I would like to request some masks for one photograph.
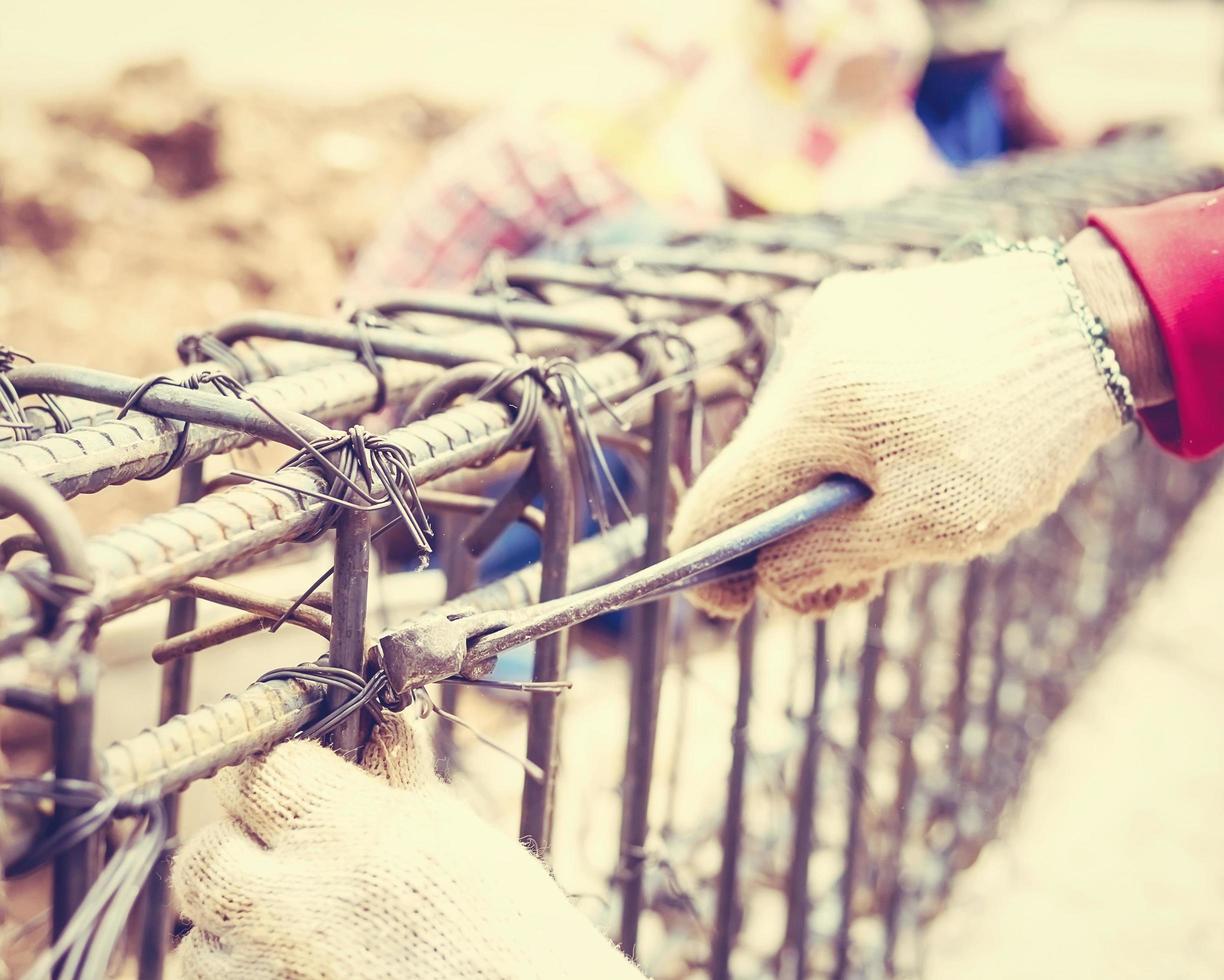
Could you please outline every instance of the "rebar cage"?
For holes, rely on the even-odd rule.
[[[381,704],[396,706],[373,637],[424,629],[419,622],[374,624],[367,612],[372,540],[391,527],[411,555],[429,550],[434,525],[449,597],[428,622],[455,611],[520,609],[620,578],[661,558],[674,499],[757,384],[774,337],[811,289],[836,270],[929,262],[979,230],[1016,238],[1073,233],[1089,206],[1140,203],[1224,183],[1220,170],[1183,163],[1161,133],[1141,133],[1084,152],[1041,152],[987,165],[875,209],[745,221],[635,245],[557,242],[554,258],[492,259],[479,287],[464,295],[414,291],[326,319],[254,314],[179,344],[185,366],[146,380],[4,356],[0,380],[0,515],[22,515],[33,528],[0,546],[0,690],[8,708],[52,717],[54,770],[41,780],[11,780],[4,794],[4,859],[10,877],[50,861],[58,975],[98,975],[125,950],[145,979],[161,976],[174,925],[165,885],[183,788],[306,730],[355,757]],[[895,575],[883,597],[829,625],[791,625],[790,694],[779,719],[786,737],[754,746],[750,728],[766,709],[753,694],[758,619],[750,615],[734,637],[736,693],[721,812],[681,827],[649,806],[660,795],[657,721],[664,673],[685,675],[698,645],[720,646],[717,636],[666,597],[634,609],[624,643],[627,709],[618,857],[604,877],[610,928],[655,976],[903,977],[918,969],[920,929],[993,831],[1038,742],[1214,477],[1213,466],[1183,467],[1133,439],[1106,451],[1056,514],[997,558]],[[159,726],[99,749],[93,743],[94,637],[118,617],[169,596],[168,637],[151,652],[163,671]],[[566,699],[567,640],[564,630],[535,638],[531,681],[520,685],[527,727],[520,833],[550,860],[561,712]],[[193,664],[216,644],[280,624],[320,634],[321,661],[272,673],[216,703],[189,710]],[[63,499],[175,473],[180,506],[92,539],[79,532]],[[334,549],[334,581],[296,601],[241,590],[223,577],[321,537]],[[394,696],[454,711],[458,700],[502,690],[462,655],[415,660]],[[525,569],[477,586],[472,558],[517,521],[539,533],[542,557]],[[279,472],[204,480],[204,460],[260,440],[282,443],[296,453]],[[608,455],[626,460],[631,518],[617,514]],[[222,623],[196,629],[200,602],[233,607]],[[373,436],[358,421],[379,409],[396,424]],[[580,504],[607,528],[578,536]],[[119,942],[138,886],[142,913]],[[456,766],[454,740],[441,738],[440,751]]]

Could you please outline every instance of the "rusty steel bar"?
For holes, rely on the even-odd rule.
[[[755,610],[751,610],[738,625],[736,641],[737,655],[737,691],[734,723],[731,730],[732,757],[727,782],[727,793],[721,837],[722,860],[717,884],[714,927],[709,966],[711,980],[731,980],[730,958],[738,930],[740,913],[739,872],[740,855],[743,838],[743,818],[745,782],[749,743],[749,714],[752,700],[756,626]]]
[[[971,667],[978,644],[979,617],[982,609],[990,572],[987,559],[979,558],[970,562],[966,570],[964,589],[961,602],[961,619],[956,652],[956,680],[949,707],[951,727],[948,755],[948,769],[955,779],[961,767],[963,733],[969,714],[969,679]]]
[[[227,766],[234,765],[279,743],[319,718],[325,709],[323,687],[309,682],[276,680],[254,683],[244,691],[172,719],[132,737],[116,742],[101,752],[98,759],[98,781],[119,799],[118,814],[130,814],[151,796],[167,797]],[[612,580],[640,561],[644,546],[645,522],[638,518],[615,527],[605,535],[576,543],[570,555],[570,585],[579,590]],[[527,605],[539,601],[541,568],[538,562],[444,603],[436,612],[444,613]],[[19,813],[10,824],[10,831],[20,831],[22,836],[6,842],[5,858],[10,861],[26,851],[37,827]]]
[[[299,444],[286,436],[286,427],[302,441],[309,442],[335,435],[334,431],[311,417],[279,408],[276,414],[283,424],[278,425],[251,402],[169,384],[152,386],[140,396],[138,404],[146,411],[162,418],[210,425],[237,432],[254,440],[265,440],[295,447]],[[107,372],[70,365],[40,363],[11,370],[7,377],[19,394],[66,394],[120,407],[137,397],[142,381]]]
[[[564,426],[559,408],[542,407],[532,435],[533,461],[541,480],[546,518],[542,544],[540,602],[559,598],[568,592],[570,554],[577,514],[573,476],[570,469]],[[543,780],[534,780],[528,772],[524,774],[519,838],[532,843],[538,854],[546,859],[551,845],[557,766],[559,762],[559,729],[563,698],[552,693],[534,692],[529,695],[526,757],[543,770]],[[568,635],[564,630],[536,640],[532,680],[537,683],[555,682],[565,677],[568,660]]]
[[[815,623],[813,642],[813,680],[812,703],[805,721],[804,747],[799,766],[793,812],[793,837],[786,885],[787,917],[783,941],[776,959],[779,980],[802,980],[807,976],[808,922],[810,907],[810,861],[816,847],[814,820],[818,796],[821,751],[823,743],[822,705],[829,675],[829,662],[827,624],[822,620]]]
[[[161,980],[172,926],[169,898],[169,877],[179,829],[181,799],[177,792],[164,797],[166,825],[166,842],[144,890],[143,910],[137,968],[139,980]],[[190,703],[193,664],[192,658],[183,658],[162,667],[158,722],[162,724],[187,711]],[[171,598],[165,634],[168,639],[193,632],[197,621],[197,602],[193,595],[177,595]],[[179,504],[194,502],[202,492],[204,478],[202,461],[192,461],[182,468],[178,497]]]
[[[90,561],[98,575],[98,598],[109,613],[134,608],[199,574],[214,574],[270,546],[310,531],[323,505],[288,489],[266,486],[242,486],[228,489],[90,541]],[[498,403],[474,402],[388,432],[387,438],[402,447],[413,461],[412,474],[416,483],[425,483],[441,475],[484,460],[497,451],[512,423],[511,412]],[[8,573],[0,573],[0,651],[11,648],[33,633],[40,612],[38,602]],[[682,331],[706,363],[718,363],[734,356],[747,340],[743,323],[731,317],[715,316],[685,326]],[[585,377],[605,398],[618,399],[637,389],[641,382],[637,360],[627,353],[613,351],[592,357],[581,365]],[[283,483],[306,492],[323,492],[325,482],[311,469],[299,467],[281,473]]]
[[[377,356],[443,367],[453,367],[475,360],[497,359],[497,347],[460,333],[442,337],[435,337],[410,331],[382,328],[367,328],[363,336],[355,324],[262,311],[222,325],[210,335],[227,345],[255,337],[308,344],[321,347],[358,353],[366,346]]]
[[[863,805],[867,786],[866,772],[876,709],[876,682],[879,666],[884,652],[882,632],[887,611],[887,591],[869,604],[867,630],[858,667],[857,733],[854,751],[849,764],[849,800],[841,886],[841,917],[834,942],[835,960],[830,980],[844,980],[851,968],[851,939],[850,930],[855,908],[854,898],[858,883],[859,851],[863,844]]]
[[[649,830],[649,804],[653,778],[659,695],[669,639],[671,602],[665,597],[643,606],[634,613],[630,658],[629,720],[627,732],[620,847],[621,907],[620,944],[631,957],[635,951],[641,907],[646,842]],[[678,399],[675,391],[665,390],[653,398],[650,437],[652,449],[647,465],[647,479],[644,504],[648,530],[643,564],[645,568],[666,558],[672,494],[671,479]],[[665,355],[657,339],[646,350],[662,364]]]
[[[912,806],[918,778],[917,762],[912,748],[915,730],[922,716],[922,681],[921,658],[931,640],[935,630],[933,619],[927,610],[936,573],[925,572],[912,604],[912,614],[923,616],[919,636],[905,653],[904,666],[907,687],[899,733],[897,738],[901,759],[894,811],[894,843],[891,862],[891,883],[886,893],[883,912],[885,935],[885,965],[891,971],[895,966],[895,949],[900,929],[902,908],[909,892],[905,863],[906,846],[913,821]]]
[[[394,293],[378,299],[372,306],[382,314],[392,316],[408,313],[421,313],[451,317],[487,324],[507,324],[515,328],[528,327],[558,330],[592,340],[605,342],[616,339],[633,331],[633,321],[623,314],[618,316],[579,314],[573,310],[532,302],[510,302],[497,298],[490,298],[419,289]]]
[[[834,265],[818,256],[789,254],[770,254],[753,251],[728,252],[724,250],[713,250],[708,246],[660,245],[630,245],[626,246],[595,246],[587,253],[587,260],[597,265],[619,267],[626,272],[638,268],[646,270],[673,270],[677,272],[701,272],[718,275],[742,275],[770,279],[789,285],[814,287],[835,270]]]
[[[87,553],[84,534],[66,502],[50,486],[24,473],[0,470],[0,505],[25,519],[43,544],[46,553],[45,566],[48,582],[57,589],[59,579],[70,584],[77,597],[91,589],[94,577]],[[53,715],[52,746],[55,779],[90,782],[93,775],[94,698],[96,691],[96,664],[88,650],[70,650],[67,662],[54,664],[55,676],[51,678]],[[52,939],[60,936],[88,892],[95,866],[96,838],[87,837],[53,857],[51,931]],[[82,811],[78,808],[55,804],[51,828],[61,827]],[[51,633],[59,624],[49,616],[39,627]],[[74,600],[65,596],[65,607]],[[64,610],[57,608],[52,611],[58,615]]]
[[[542,553],[540,591],[542,599],[556,599],[566,594],[569,558],[574,534],[577,508],[562,410],[544,400],[532,421],[528,436],[532,449],[529,480],[516,481],[515,487],[539,487],[546,519],[540,540]],[[525,771],[519,837],[530,842],[542,858],[549,850],[558,752],[558,734],[561,700],[555,693],[532,692],[528,709],[527,758],[544,775],[538,779]],[[422,391],[410,409],[414,416],[427,416],[462,394],[476,392],[501,374],[499,366],[477,363],[456,367]],[[538,683],[550,683],[564,678],[567,658],[567,637],[562,631],[536,641],[532,679]],[[537,383],[528,377],[513,383],[500,397],[520,411],[526,402],[525,386]],[[531,495],[514,497],[513,506],[504,518],[516,518],[530,503]],[[488,513],[498,510],[497,504]]]
[[[479,570],[478,564],[461,537],[459,516],[455,513],[445,513],[435,520],[435,530],[443,555],[443,565],[446,575],[446,601],[451,602],[472,590]],[[435,734],[435,749],[436,763],[440,773],[446,773],[456,766],[458,757],[453,725],[439,725]],[[442,685],[439,694],[441,708],[451,714],[458,714],[460,708],[461,684]],[[537,535],[542,534],[544,524],[543,513],[538,513],[530,525]],[[432,503],[423,491],[421,498],[428,508]],[[528,511],[536,511],[534,507],[527,507],[520,515],[520,521]],[[494,501],[488,500],[482,510],[486,510]]]
[[[324,365],[342,363],[335,354],[299,344],[284,343],[260,348],[257,352],[245,349],[232,351],[233,358],[242,368],[241,374],[251,383],[259,383],[316,369]],[[63,397],[57,400],[73,430],[99,425],[114,419],[116,411],[115,407],[73,397]],[[27,440],[32,442],[58,433],[52,413],[39,403],[24,405],[26,417],[33,427],[25,433]],[[183,366],[172,367],[162,372],[172,380],[181,381],[202,371],[224,372],[228,367],[216,361],[206,360]],[[0,426],[0,450],[8,449],[17,442],[13,431]]]
[[[328,655],[328,664],[365,676],[367,603],[370,567],[370,515],[363,511],[347,511],[341,515],[336,530],[332,626]],[[368,719],[365,712],[357,711],[340,723],[330,735],[332,748],[343,757],[355,761],[368,731]],[[336,710],[346,702],[348,692],[332,689],[327,698],[329,710]]]
[[[94,406],[93,411],[69,432],[46,434],[41,438],[0,448],[0,466],[18,466],[52,483],[66,497],[98,492],[108,487],[158,473],[170,458],[179,440],[179,428],[173,421],[135,410],[122,420],[115,420],[115,406]],[[375,407],[379,384],[364,364],[292,343],[285,343],[268,349],[276,354],[271,366],[284,365],[283,374],[251,382],[246,390],[276,410],[287,409],[326,423],[348,424]],[[425,363],[387,358],[378,360],[389,401],[401,401],[410,397],[425,383],[437,375],[438,367]],[[186,435],[183,464],[252,444],[254,438],[236,430],[197,425]],[[491,357],[510,353],[505,334],[483,326],[465,332],[465,338],[483,347]],[[210,362],[166,372],[169,378],[183,378],[202,369],[223,370],[223,366]],[[291,357],[279,352],[282,347],[298,355]]]

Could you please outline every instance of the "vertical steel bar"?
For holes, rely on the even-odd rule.
[[[863,800],[866,788],[866,769],[875,713],[876,678],[883,649],[882,633],[887,607],[887,592],[870,602],[867,631],[859,666],[859,686],[857,704],[858,725],[855,751],[852,757],[849,778],[850,794],[843,874],[841,885],[841,918],[835,943],[835,963],[831,980],[844,980],[849,969],[850,949],[850,929],[853,917],[857,879],[858,855],[862,838]]]
[[[541,602],[561,597],[567,593],[569,555],[575,528],[575,495],[562,410],[546,400],[540,407],[531,430],[532,465],[538,475],[546,518],[541,540],[540,585],[538,597]],[[533,692],[528,699],[527,758],[543,770],[543,778],[538,782],[525,773],[519,837],[532,842],[541,858],[547,854],[551,833],[561,700],[555,693]],[[460,395],[474,393],[501,372],[497,364],[471,363],[450,370],[420,392],[410,409],[410,416],[423,418]],[[567,631],[563,630],[536,641],[532,679],[541,683],[563,678],[567,664]],[[536,383],[527,379],[510,387],[501,395],[512,404],[523,405],[522,385]]]
[[[653,778],[659,699],[670,629],[670,599],[665,599],[643,606],[633,615],[633,648],[630,652],[630,703],[623,794],[620,852],[622,895],[620,941],[625,952],[634,955],[643,900],[644,851],[649,829],[649,804]],[[652,404],[651,435],[652,450],[649,457],[645,501],[647,529],[643,568],[665,558],[667,551],[666,539],[669,526],[670,475],[674,451],[676,400],[671,390],[656,395]]]
[[[74,666],[60,678],[56,688],[57,703],[54,721],[53,744],[56,779],[89,780],[93,778],[93,733],[97,664],[93,655],[87,652],[77,656]],[[84,899],[94,876],[97,853],[98,836],[86,839],[62,852],[53,862],[52,936],[58,938]],[[81,811],[77,808],[56,806],[52,826],[61,826]]]
[[[83,621],[72,625],[72,633],[54,636],[65,610],[52,597],[40,611],[43,617],[54,610],[57,619],[52,625],[52,643],[79,642],[78,648],[63,650],[69,657],[55,679],[52,702],[53,710],[52,752],[56,779],[90,781],[94,776],[93,737],[97,666],[92,650],[92,632]],[[0,507],[25,519],[45,549],[51,574],[64,576],[82,589],[92,590],[95,576],[88,559],[84,534],[65,501],[51,485],[23,471],[0,470]],[[89,891],[94,871],[97,836],[82,840],[55,857],[52,870],[52,937],[58,939]],[[61,827],[81,812],[81,808],[56,804],[52,817],[52,828]]]
[[[976,642],[979,616],[984,596],[988,566],[986,559],[978,558],[972,561],[967,568],[962,598],[960,630],[956,655],[956,679],[949,706],[951,729],[948,764],[949,776],[954,782],[958,779],[961,765],[962,737],[968,717],[968,683]]]
[[[446,578],[446,600],[451,600],[472,590],[479,567],[462,540],[463,521],[460,515],[451,513],[430,518],[438,530],[445,562]],[[445,778],[456,762],[455,726],[450,724],[436,725],[435,744],[436,765],[440,775]],[[458,714],[462,686],[455,684],[439,685],[438,695],[440,706],[450,714]]]
[[[542,542],[540,602],[564,596],[567,591],[569,553],[575,527],[575,498],[565,438],[557,408],[541,408],[533,434],[534,451],[532,465],[539,467],[546,519]],[[527,757],[543,769],[545,778],[538,782],[525,774],[519,837],[532,841],[541,857],[545,857],[550,846],[562,698],[554,694],[536,692],[530,695],[528,718]],[[533,679],[538,682],[556,681],[564,677],[567,664],[568,632],[561,631],[536,641]]]
[[[889,972],[895,969],[894,956],[901,923],[902,908],[910,893],[904,866],[905,849],[911,826],[911,806],[918,781],[917,763],[913,751],[913,740],[922,715],[922,657],[935,633],[935,618],[929,605],[932,588],[940,572],[926,571],[911,608],[911,615],[918,617],[922,625],[917,639],[907,651],[903,660],[907,686],[902,716],[897,726],[898,746],[901,756],[894,814],[891,866],[891,877],[884,906],[885,947],[884,952],[885,967]]]
[[[739,900],[738,889],[738,869],[743,830],[743,805],[748,746],[749,715],[752,695],[756,623],[755,608],[739,624],[737,637],[738,681],[735,720],[731,733],[732,757],[728,781],[727,799],[721,838],[722,860],[717,886],[716,915],[709,969],[712,980],[730,980],[730,958],[738,927]]]
[[[330,666],[343,668],[364,676],[366,651],[365,639],[370,561],[370,516],[368,512],[346,508],[341,514],[336,526],[334,583],[332,605],[332,633],[328,653]],[[365,711],[357,711],[333,730],[330,741],[333,749],[344,758],[355,760],[364,741],[368,723]],[[346,691],[332,689],[328,695],[328,710],[336,710],[350,697]]]
[[[814,666],[812,704],[806,720],[804,748],[798,774],[794,811],[794,834],[792,846],[792,857],[787,880],[787,918],[783,944],[778,954],[777,967],[780,980],[803,980],[807,973],[808,921],[810,905],[809,876],[810,860],[816,846],[814,817],[820,772],[820,755],[823,741],[821,715],[822,701],[829,674],[827,622],[816,621],[814,637]]]
[[[181,796],[176,792],[163,799],[167,824],[166,842],[146,886],[143,899],[144,913],[138,961],[138,980],[161,980],[171,928],[169,896],[169,879],[179,822]],[[193,657],[180,657],[162,668],[159,716],[159,725],[188,710],[191,693]],[[195,630],[197,620],[197,603],[194,596],[187,595],[171,598],[166,631],[167,638]],[[181,471],[178,504],[196,501],[203,491],[203,461],[196,461],[186,464]]]

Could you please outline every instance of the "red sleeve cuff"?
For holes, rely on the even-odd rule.
[[[1141,420],[1158,443],[1171,452],[1188,459],[1204,458],[1224,444],[1224,188],[1216,191],[1178,196],[1149,206],[1105,209],[1089,214],[1089,223],[1103,232],[1124,257],[1146,297],[1161,331],[1173,381],[1175,401],[1140,411]]]

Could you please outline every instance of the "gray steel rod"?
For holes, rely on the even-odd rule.
[[[242,365],[247,378],[252,383],[295,374],[329,364],[338,364],[344,360],[332,352],[307,345],[287,343],[260,347],[257,353],[245,348],[234,349],[233,354]],[[63,397],[58,402],[73,429],[100,424],[115,418],[115,407],[78,398]],[[19,442],[36,440],[57,433],[53,415],[40,403],[24,405],[26,417],[33,427],[26,432],[26,440],[16,440],[13,430],[0,427],[0,449],[6,449]],[[210,360],[167,369],[162,373],[174,380],[182,380],[201,371],[229,371],[226,365]]]
[[[74,419],[74,428],[69,433],[55,433],[52,428],[40,438],[22,442],[0,441],[0,467],[17,466],[51,483],[66,499],[158,473],[173,452],[180,436],[177,422],[136,411],[116,421],[116,407],[93,405],[89,414]],[[374,408],[379,385],[364,365],[344,355],[291,342],[260,347],[263,379],[251,382],[247,390],[272,408],[289,410],[325,423],[350,423]],[[439,372],[433,364],[379,357],[389,401],[406,401]],[[195,424],[187,436],[183,464],[253,444],[254,437],[235,430]],[[490,357],[511,353],[504,331],[476,326],[464,332],[464,340],[486,347]],[[165,372],[170,378],[182,378],[203,369],[224,370],[224,365],[211,362]],[[282,371],[278,376],[266,377],[269,368]]]
[[[175,717],[129,738],[114,743],[101,752],[98,761],[99,782],[119,798],[119,814],[131,814],[153,795],[164,798],[276,744],[315,721],[325,709],[326,688],[309,682],[279,680],[254,683],[243,691]],[[613,580],[641,560],[645,537],[645,520],[637,517],[601,535],[575,544],[570,555],[570,585],[579,590]],[[528,605],[539,600],[541,567],[538,562],[444,603],[434,611],[442,614]],[[29,809],[15,806],[4,811],[9,833],[4,842],[4,864],[11,864],[27,850],[42,826]]]
[[[198,575],[215,575],[272,545],[295,538],[312,529],[323,505],[302,493],[265,485],[247,485],[228,488],[89,541],[89,561],[98,578],[97,597],[109,615],[155,600],[167,590]],[[412,476],[420,485],[456,469],[487,460],[499,450],[512,421],[512,411],[499,404],[475,401],[389,432],[387,437],[402,446],[413,461]],[[0,651],[11,650],[36,632],[41,606],[12,573],[0,573]],[[744,326],[734,318],[719,316],[696,321],[682,329],[705,363],[721,363],[734,356],[748,340]],[[616,350],[590,358],[581,364],[584,376],[604,397],[615,400],[633,392],[641,386],[639,363],[630,355]],[[309,468],[296,467],[279,474],[286,486],[319,493],[324,490],[324,480]]]
[[[233,695],[110,746],[101,754],[101,782],[127,804],[153,792],[164,795],[271,746],[308,724],[323,710],[324,692],[320,685],[298,681],[272,681],[253,684],[240,694]],[[611,580],[640,558],[644,545],[645,521],[638,519],[617,526],[602,537],[589,538],[575,545],[571,554],[571,583],[576,588],[585,588]],[[528,604],[538,601],[541,565],[537,562],[515,573],[478,588],[439,607],[440,613]]]
[[[163,799],[166,820],[167,840],[145,887],[143,899],[143,920],[137,957],[138,980],[159,980],[163,976],[166,952],[169,946],[171,926],[169,883],[174,851],[177,845],[181,798],[176,792]],[[194,658],[183,657],[162,667],[158,722],[164,723],[189,709]],[[177,595],[170,600],[166,631],[167,639],[193,631],[197,621],[197,603],[195,595]],[[203,463],[197,461],[186,464],[181,471],[179,503],[193,502],[200,496],[203,484]]]
[[[295,442],[287,440],[284,430],[249,401],[206,391],[199,391],[168,384],[160,384],[148,388],[139,398],[139,405],[146,410],[164,418],[218,426],[259,439],[296,446]],[[41,362],[34,365],[13,369],[7,376],[19,394],[39,393],[90,398],[115,406],[122,406],[137,394],[143,381],[113,373],[75,366]],[[302,440],[308,442],[329,437],[335,432],[315,419],[278,406],[278,415],[286,426]]]
[[[627,953],[634,957],[643,896],[644,852],[649,826],[649,801],[653,781],[659,693],[670,637],[670,600],[664,598],[638,609],[633,619],[633,648],[630,653],[629,720],[627,733],[620,844],[621,911],[620,944]],[[648,522],[647,544],[643,565],[649,567],[667,556],[667,535],[670,530],[671,473],[676,428],[677,392],[669,390],[656,394],[652,407],[651,434],[644,508]]]
[[[134,410],[122,420],[110,418],[60,434],[49,434],[37,440],[11,444],[0,451],[0,468],[20,468],[49,482],[66,498],[98,492],[108,487],[157,473],[171,456],[179,437],[179,423]],[[358,418],[373,406],[377,391],[375,380],[366,367],[356,362],[322,364],[294,374],[249,384],[248,390],[272,408],[287,408],[326,423],[344,423]],[[250,445],[256,439],[241,432],[194,424],[186,439],[185,463]],[[392,399],[405,399],[436,374],[438,368],[409,361],[381,361]]]
[[[847,828],[841,884],[841,900],[842,914],[834,941],[835,962],[830,976],[831,980],[844,980],[851,971],[852,921],[855,909],[854,899],[858,883],[860,860],[859,852],[863,842],[864,801],[867,789],[868,754],[872,743],[876,706],[876,682],[880,663],[884,652],[882,635],[887,611],[887,591],[869,603],[867,629],[859,666],[859,685],[856,714],[858,723],[856,743],[850,762]]]
[[[728,790],[721,836],[722,858],[717,888],[715,922],[709,965],[711,980],[731,980],[730,961],[739,927],[740,898],[739,893],[739,861],[743,836],[743,819],[745,784],[749,744],[749,716],[752,698],[756,627],[755,608],[739,624],[737,636],[737,658],[738,676],[735,720],[731,731],[732,759],[727,782]]]
[[[370,543],[371,523],[369,513],[362,511],[347,511],[341,515],[336,529],[334,585],[332,608],[332,628],[328,655],[330,664],[364,676],[366,650],[365,635],[370,564]],[[356,759],[367,727],[366,713],[358,711],[340,723],[331,734],[331,745],[336,752],[351,760]],[[340,709],[346,699],[346,692],[334,689],[328,695],[328,710]]]

